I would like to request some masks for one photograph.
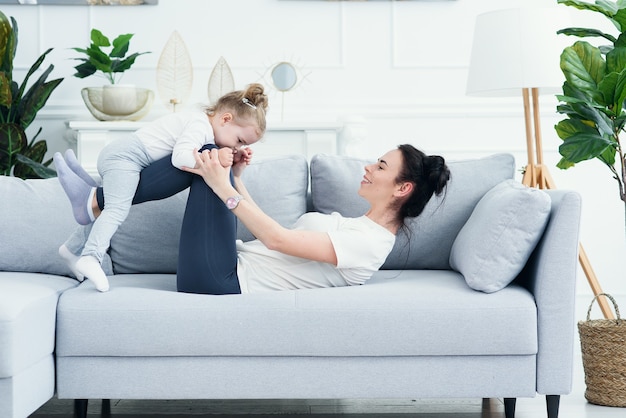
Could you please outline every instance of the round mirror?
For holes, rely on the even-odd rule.
[[[274,66],[271,72],[271,77],[274,85],[277,90],[282,91],[288,91],[293,88],[296,84],[297,80],[297,75],[295,67],[291,63],[285,62],[280,62]]]

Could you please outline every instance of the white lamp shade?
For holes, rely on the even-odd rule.
[[[520,8],[494,11],[477,16],[467,85],[467,94],[473,96],[518,96],[522,88],[539,88],[541,93],[554,93],[559,92],[565,78],[560,69],[559,61],[561,53],[565,47],[574,43],[568,36],[556,34],[557,30],[571,26],[567,13],[558,8]]]

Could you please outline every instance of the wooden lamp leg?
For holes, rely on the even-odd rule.
[[[529,187],[536,187],[540,189],[556,189],[556,185],[547,168],[543,163],[543,158],[542,141],[539,115],[538,88],[529,89],[525,87],[522,91],[524,104],[525,122],[527,144],[528,164],[526,167],[522,181],[523,184]],[[595,297],[603,292],[596,275],[592,268],[582,244],[579,243],[579,262]],[[614,319],[614,315],[605,296],[597,298],[599,305],[603,314],[606,319]],[[534,126],[534,142],[532,139],[533,133],[531,127]],[[530,97],[532,94],[532,113],[531,110]],[[534,150],[536,151],[537,164],[535,161]]]
[[[585,251],[582,245],[579,242],[579,261],[586,276],[589,284],[595,296],[603,293],[602,289],[599,283],[591,265],[588,259]],[[598,297],[598,302],[601,310],[603,314],[606,319],[615,319],[612,311],[605,296]]]
[[[537,184],[537,174],[535,160],[532,127],[532,117],[530,105],[530,93],[528,88],[524,88],[522,91],[524,108],[526,141],[527,153],[527,160],[528,162],[524,172],[523,181],[522,179],[523,184],[529,187],[535,187]]]

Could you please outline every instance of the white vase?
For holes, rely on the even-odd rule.
[[[138,120],[145,116],[150,110],[154,98],[154,94],[150,89],[138,88],[135,89],[135,107],[120,114],[111,114],[105,111],[104,102],[104,89],[101,85],[100,87],[86,87],[81,90],[81,95],[85,104],[92,115],[97,119],[103,121],[126,120]]]
[[[137,88],[133,85],[123,85],[114,84],[103,86],[102,97],[102,104],[104,113],[115,116],[116,115],[127,115],[131,114],[137,110]]]

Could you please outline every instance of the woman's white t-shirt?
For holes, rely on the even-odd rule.
[[[287,255],[266,248],[264,244],[257,240],[247,242],[237,241],[238,259],[237,271],[242,293],[248,293],[280,290],[334,287],[363,284],[384,262],[391,251],[395,242],[395,235],[385,228],[365,216],[354,218],[346,218],[335,212],[330,215],[312,212],[302,215],[294,226],[294,229],[324,231],[328,233],[337,257],[337,266],[330,264]]]
[[[161,117],[134,132],[145,147],[148,155],[155,161],[172,153],[172,164],[179,169],[184,166],[195,167],[194,149],[200,149],[204,144],[215,144],[213,131],[207,114],[201,110],[177,112]]]

